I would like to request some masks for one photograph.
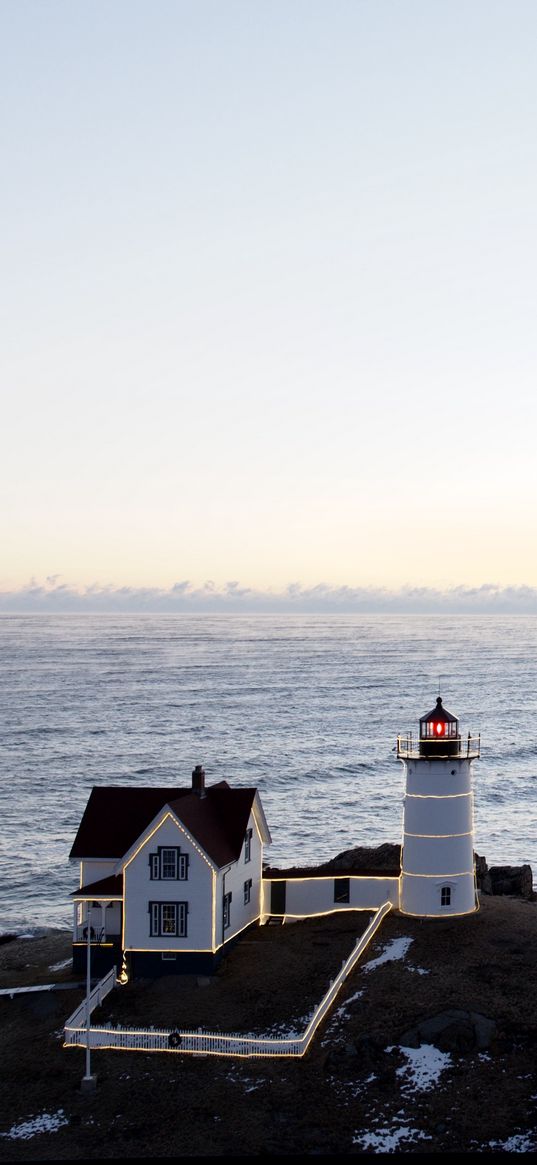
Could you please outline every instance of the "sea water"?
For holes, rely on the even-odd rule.
[[[531,864],[537,878],[537,618],[524,616],[164,615],[57,615],[0,615],[2,682],[0,725],[0,932],[70,925],[69,893],[78,885],[78,870],[67,858],[92,785],[190,785],[193,766],[203,764],[208,785],[224,778],[234,785],[258,787],[274,842],[267,852],[271,864],[317,864],[353,846],[401,840],[403,771],[395,751],[396,734],[418,729],[419,717],[433,708],[439,689],[446,707],[460,718],[461,733],[482,734],[482,757],[475,763],[476,849],[492,864]]]

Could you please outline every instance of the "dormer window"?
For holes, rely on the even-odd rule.
[[[253,831],[250,827],[246,832],[245,836],[244,847],[244,856],[245,864],[251,860],[251,844]]]
[[[189,856],[181,851],[180,847],[158,847],[157,851],[150,854],[149,858],[150,874],[151,880],[163,880],[172,881],[188,879]]]

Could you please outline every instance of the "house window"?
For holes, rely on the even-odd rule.
[[[441,906],[443,907],[451,905],[451,887],[447,886],[443,886],[441,889]]]
[[[223,896],[223,930],[229,928],[231,920],[231,908],[232,894],[233,893],[229,892]]]
[[[334,902],[349,903],[350,889],[350,881],[348,877],[344,878],[340,878],[334,879]]]
[[[151,853],[149,857],[150,875],[151,880],[188,880],[189,856],[181,851],[180,847],[158,847],[157,852]]]
[[[244,882],[244,904],[250,904],[251,898],[252,878]]]
[[[184,902],[149,902],[150,922],[150,937],[187,937],[187,924],[188,904]]]
[[[248,828],[245,835],[244,847],[245,857],[244,856],[245,864],[251,860],[251,848],[252,834],[253,832],[251,828]]]

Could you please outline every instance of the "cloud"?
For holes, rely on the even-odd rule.
[[[50,575],[43,584],[32,578],[27,585],[14,590],[0,590],[0,612],[55,612],[256,613],[297,613],[342,614],[363,613],[528,614],[537,614],[537,588],[525,585],[504,587],[486,582],[476,587],[461,585],[443,589],[407,585],[397,589],[346,586],[334,587],[322,582],[309,587],[293,581],[281,590],[249,588],[234,580],[218,586],[211,580],[197,586],[186,580],[177,581],[169,588],[102,585],[96,582],[80,588],[58,582],[59,575]]]

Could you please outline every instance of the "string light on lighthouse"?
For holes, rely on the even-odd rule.
[[[398,738],[398,757],[403,761],[406,783],[403,816],[403,844],[400,905],[402,913],[418,917],[442,917],[467,914],[478,909],[475,874],[472,774],[472,760],[479,756],[479,740],[462,741],[457,718],[445,708],[439,695],[434,709],[420,718],[419,740],[414,742],[411,735]],[[446,821],[452,831],[439,831]]]

